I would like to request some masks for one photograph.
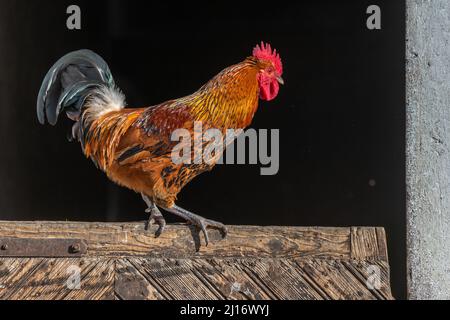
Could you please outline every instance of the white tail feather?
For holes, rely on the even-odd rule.
[[[86,102],[84,106],[86,110],[85,114],[88,120],[93,120],[98,118],[110,112],[122,110],[126,106],[125,97],[119,88],[115,87],[101,86],[100,88],[93,90]]]

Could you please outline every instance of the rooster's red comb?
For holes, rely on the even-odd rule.
[[[253,56],[258,59],[260,60],[264,60],[271,61],[273,64],[276,70],[279,75],[282,75],[283,71],[283,68],[281,59],[279,55],[276,51],[276,49],[272,51],[271,45],[267,43],[261,42],[261,45],[257,45],[254,49],[253,52]]]

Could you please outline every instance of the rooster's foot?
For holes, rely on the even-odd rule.
[[[175,205],[173,207],[166,209],[168,211],[188,221],[193,225],[197,227],[203,232],[205,239],[206,247],[209,243],[209,236],[206,228],[212,228],[220,230],[224,238],[227,236],[228,230],[226,226],[222,223],[207,219],[190,212]]]
[[[158,208],[154,207],[156,208],[150,208],[145,211],[150,214],[150,216],[145,228],[146,231],[149,231],[152,226],[156,223],[159,227],[155,234],[157,238],[161,236],[161,235],[164,231],[166,226],[166,222],[164,218]]]
[[[145,229],[146,231],[150,230],[150,229],[155,222],[159,227],[155,234],[156,237],[159,237],[164,231],[166,226],[166,222],[163,216],[157,207],[147,196],[143,195],[142,194],[143,199],[146,203],[148,207],[145,212],[150,214],[149,220],[146,224]]]

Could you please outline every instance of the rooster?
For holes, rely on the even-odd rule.
[[[55,63],[44,78],[37,100],[37,116],[40,123],[55,125],[60,114],[64,112],[74,122],[71,133],[72,139],[80,142],[84,154],[93,161],[98,168],[105,172],[109,179],[140,194],[148,207],[146,211],[150,216],[146,227],[147,231],[154,222],[158,225],[156,236],[160,236],[166,227],[166,222],[158,207],[178,216],[197,227],[204,234],[206,246],[209,242],[207,228],[218,228],[225,238],[228,229],[222,223],[207,219],[179,207],[175,203],[178,194],[186,184],[198,175],[213,168],[215,163],[194,164],[174,163],[171,156],[175,144],[170,138],[175,129],[186,129],[194,135],[194,122],[201,122],[204,130],[215,128],[223,132],[228,129],[244,129],[250,125],[258,106],[259,99],[269,101],[274,99],[279,91],[279,85],[284,83],[282,78],[283,68],[279,54],[268,44],[261,43],[254,48],[253,54],[240,63],[226,68],[193,94],[146,108],[126,108],[124,95],[116,86],[108,65],[100,56],[89,50],[81,50],[69,53]]]

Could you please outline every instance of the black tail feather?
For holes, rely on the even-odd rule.
[[[37,115],[38,119],[41,124],[49,123],[55,125],[61,112],[66,111],[72,120],[76,120],[90,91],[101,86],[113,87],[115,86],[113,78],[107,63],[97,54],[89,50],[84,49],[67,54],[56,62],[48,72],[44,79],[39,92],[37,103]]]

